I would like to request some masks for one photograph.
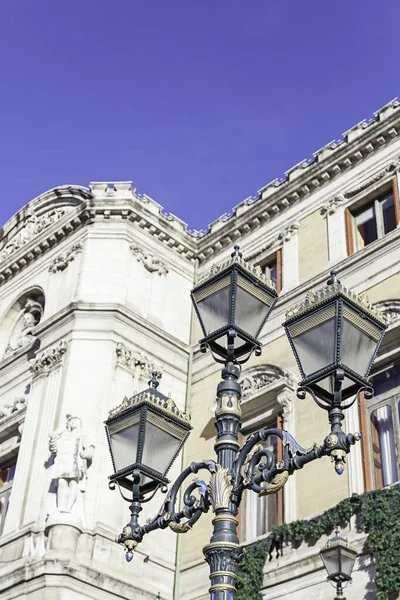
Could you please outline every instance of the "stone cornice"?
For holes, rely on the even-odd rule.
[[[377,112],[371,121],[358,124],[345,133],[341,141],[329,144],[315,153],[312,161],[303,161],[286,172],[286,179],[274,181],[262,188],[255,197],[249,198],[236,206],[231,215],[224,215],[211,224],[207,231],[191,231],[184,222],[172,215],[164,213],[161,205],[145,195],[138,194],[130,182],[92,182],[89,189],[77,186],[61,186],[41,195],[20,211],[6,224],[0,234],[0,240],[5,240],[0,249],[0,254],[15,236],[20,236],[24,243],[9,246],[13,251],[0,262],[0,285],[81,225],[95,222],[125,219],[188,261],[197,259],[202,263],[227,247],[231,247],[238,238],[242,238],[279,215],[288,208],[308,198],[313,192],[373,155],[396,139],[400,130],[400,102],[392,101]],[[65,207],[69,209],[56,220],[27,240],[23,230],[33,215],[38,222],[53,210]],[[365,186],[370,185],[370,181],[349,189],[345,196],[355,195]],[[31,229],[27,228],[30,236],[35,225],[31,221]],[[398,168],[391,163],[385,170]],[[373,177],[385,177],[381,172]]]

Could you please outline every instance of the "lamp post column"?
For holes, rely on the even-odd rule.
[[[208,545],[203,550],[206,560],[210,566],[210,577],[211,581],[210,594],[210,600],[234,600],[236,588],[237,569],[242,553],[236,531],[238,523],[236,516],[239,508],[230,501],[232,486],[231,481],[235,459],[239,448],[238,434],[241,427],[241,410],[240,406],[241,390],[238,380],[240,373],[239,368],[232,363],[227,363],[222,372],[222,380],[217,389],[217,397],[216,420],[217,436],[215,444],[217,463],[216,471],[212,476],[210,482],[210,493],[215,515],[213,522],[213,534]]]

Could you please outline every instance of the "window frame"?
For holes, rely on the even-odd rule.
[[[391,406],[395,455],[395,459],[397,467],[397,481],[393,481],[390,485],[400,482],[400,384],[395,387],[372,398],[365,402],[367,416],[369,448],[369,462],[373,485],[374,490],[384,487],[381,479],[382,475],[379,475],[381,481],[378,481],[378,477],[377,470],[375,466],[374,435],[372,420],[372,416],[375,411],[388,405]],[[400,354],[386,361],[383,354],[381,364],[378,363],[377,367],[371,374],[372,378],[395,366],[400,369]]]
[[[279,295],[282,289],[282,249],[280,248],[275,249],[275,250],[264,255],[261,260],[258,261],[255,266],[260,267],[264,274],[264,269],[269,263],[274,262],[276,263],[276,290]]]
[[[370,188],[356,195],[348,204],[345,209],[345,220],[347,251],[348,256],[360,251],[368,247],[377,242],[400,226],[400,212],[397,173],[390,173],[389,177],[374,186],[371,184]],[[373,205],[375,210],[375,216],[377,232],[377,239],[360,248],[357,247],[357,237],[356,216],[362,209],[366,210]],[[384,223],[382,205],[383,201],[389,196],[393,196],[394,210],[395,214],[396,228],[386,234],[384,231]]]

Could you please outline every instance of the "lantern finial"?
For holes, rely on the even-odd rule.
[[[242,252],[241,254],[239,245],[234,245],[234,251],[231,255],[231,257],[233,257],[237,256],[241,258],[242,256]]]
[[[151,380],[148,382],[149,386],[150,387],[156,389],[159,385],[159,380],[158,382],[159,374],[157,371],[153,371],[152,374]]]

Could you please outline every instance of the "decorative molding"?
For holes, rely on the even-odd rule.
[[[277,402],[281,405],[282,409],[282,413],[284,424],[285,426],[289,417],[293,410],[293,393],[286,387],[282,392],[277,395]]]
[[[158,258],[154,255],[146,251],[142,248],[138,246],[134,243],[129,246],[132,252],[136,258],[139,263],[140,261],[149,273],[157,272],[159,276],[166,275],[169,271],[168,267],[162,260]]]
[[[379,302],[373,304],[373,307],[380,312],[384,320],[387,325],[391,325],[399,321],[400,321],[400,299],[394,299],[392,300],[387,300]]]
[[[321,208],[320,213],[323,216],[329,216],[334,214],[338,208],[344,204],[345,199],[345,195],[344,194],[340,194],[332,198]]]
[[[295,389],[296,384],[292,376],[279,367],[273,365],[267,364],[251,368],[243,372],[241,384],[242,394],[242,400],[245,400],[251,396],[258,395],[264,391],[264,389],[279,381],[283,384],[291,389]],[[282,396],[282,404],[284,400]]]
[[[48,376],[52,370],[63,364],[64,356],[67,350],[67,342],[61,341],[56,346],[49,348],[42,352],[36,357],[30,360],[30,369],[32,373],[32,377],[35,378],[41,376]]]
[[[59,220],[72,208],[69,207],[60,208],[51,210],[41,216],[37,216],[32,212],[26,216],[25,221],[21,229],[16,234],[11,237],[10,241],[7,240],[0,252],[0,261],[4,261],[23,246],[29,243],[46,229]]]
[[[127,368],[132,374],[136,374],[138,367],[141,373],[141,376],[151,378],[152,372],[157,372],[159,376],[163,373],[163,366],[156,364],[152,361],[143,353],[133,348],[129,349],[123,343],[119,342],[116,347],[117,361],[117,365]]]
[[[297,222],[292,224],[287,227],[278,235],[278,239],[283,241],[284,242],[289,242],[295,234],[296,235],[297,235],[299,227],[299,222],[298,224]]]
[[[400,155],[393,160],[384,168],[372,177],[364,181],[359,185],[344,193],[345,198],[351,198],[361,192],[370,187],[385,177],[389,173],[398,171],[400,168]]]
[[[25,394],[15,398],[12,404],[6,404],[0,408],[0,423],[5,419],[10,416],[25,409],[27,404],[27,394]]]
[[[77,255],[82,252],[83,246],[81,243],[76,243],[78,244],[73,245],[70,249],[58,255],[53,261],[49,267],[49,272],[54,273],[65,270],[70,262],[74,261]]]

